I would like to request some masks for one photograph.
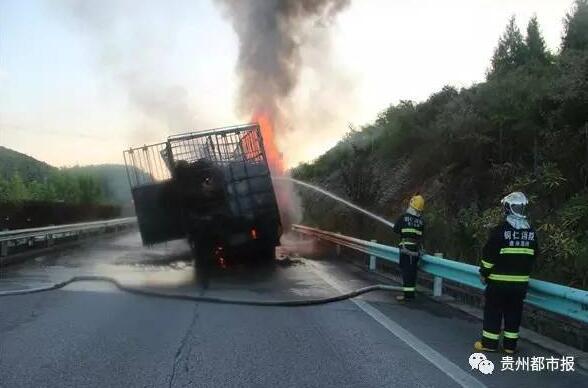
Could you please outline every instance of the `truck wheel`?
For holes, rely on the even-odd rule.
[[[196,273],[196,281],[203,289],[207,289],[209,285],[210,279],[210,274],[212,266],[214,262],[213,257],[213,252],[205,246],[200,245],[195,247],[194,254],[194,266]]]
[[[273,246],[264,246],[259,249],[257,255],[256,260],[257,262],[266,264],[267,263],[273,263],[275,259],[275,247]]]

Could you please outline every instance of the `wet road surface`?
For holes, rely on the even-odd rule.
[[[481,322],[463,313],[424,297],[409,306],[396,303],[390,293],[379,292],[356,299],[322,306],[290,308],[219,305],[150,298],[122,293],[105,283],[78,283],[61,290],[38,294],[0,298],[0,387],[218,387],[222,386],[339,387],[451,387],[462,386],[519,387],[539,384],[543,387],[587,386],[588,378],[584,372],[501,372],[501,354],[489,355],[496,368],[492,375],[484,375],[467,364],[472,344],[479,334]],[[75,275],[110,275],[127,285],[195,294],[200,293],[187,245],[180,241],[151,248],[141,247],[138,233],[129,233],[40,257],[2,270],[0,274],[0,290],[31,288],[61,281]],[[372,276],[341,262],[287,259],[270,266],[234,265],[212,270],[210,288],[203,295],[227,298],[274,300],[324,297],[375,283]],[[522,341],[520,357],[561,356]]]

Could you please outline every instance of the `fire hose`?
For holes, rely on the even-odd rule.
[[[196,295],[159,292],[142,288],[131,287],[124,285],[114,278],[102,276],[75,276],[65,281],[44,287],[19,290],[5,291],[0,291],[0,297],[23,295],[58,290],[77,282],[104,282],[112,284],[121,291],[137,295],[166,299],[183,300],[197,302],[219,304],[247,305],[252,306],[268,306],[297,307],[319,305],[336,302],[356,297],[374,291],[403,291],[403,287],[380,284],[373,285],[361,288],[345,293],[331,297],[312,299],[284,300],[267,301],[240,299],[230,299],[215,297],[200,296]]]

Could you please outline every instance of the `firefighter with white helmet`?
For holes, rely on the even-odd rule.
[[[396,297],[398,301],[404,301],[413,300],[415,297],[417,270],[418,263],[422,247],[424,228],[424,222],[422,218],[422,213],[424,210],[425,202],[423,197],[417,194],[411,198],[409,207],[403,215],[399,217],[394,226],[394,232],[400,235],[401,239],[399,246],[400,250],[400,266],[402,274],[403,282],[404,295]]]
[[[526,295],[530,274],[538,251],[537,234],[526,218],[527,197],[521,192],[513,192],[503,198],[501,202],[505,215],[505,220],[491,232],[489,239],[483,249],[483,254],[480,264],[481,281],[486,284],[483,329],[481,340],[474,343],[474,348],[479,351],[497,351],[501,335],[503,351],[511,355],[516,351],[523,306],[523,301]],[[501,329],[504,320],[504,330]]]

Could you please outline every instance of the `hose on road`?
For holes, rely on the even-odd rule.
[[[80,282],[104,282],[112,284],[121,291],[137,295],[167,299],[182,300],[207,303],[258,306],[268,306],[297,307],[319,305],[331,303],[353,298],[363,294],[375,291],[403,291],[403,287],[379,284],[361,288],[342,294],[327,298],[273,301],[232,299],[186,294],[179,294],[162,292],[126,286],[122,284],[114,278],[103,276],[75,276],[65,281],[45,287],[8,291],[0,291],[0,297],[9,296],[25,295],[61,289],[73,283]]]

